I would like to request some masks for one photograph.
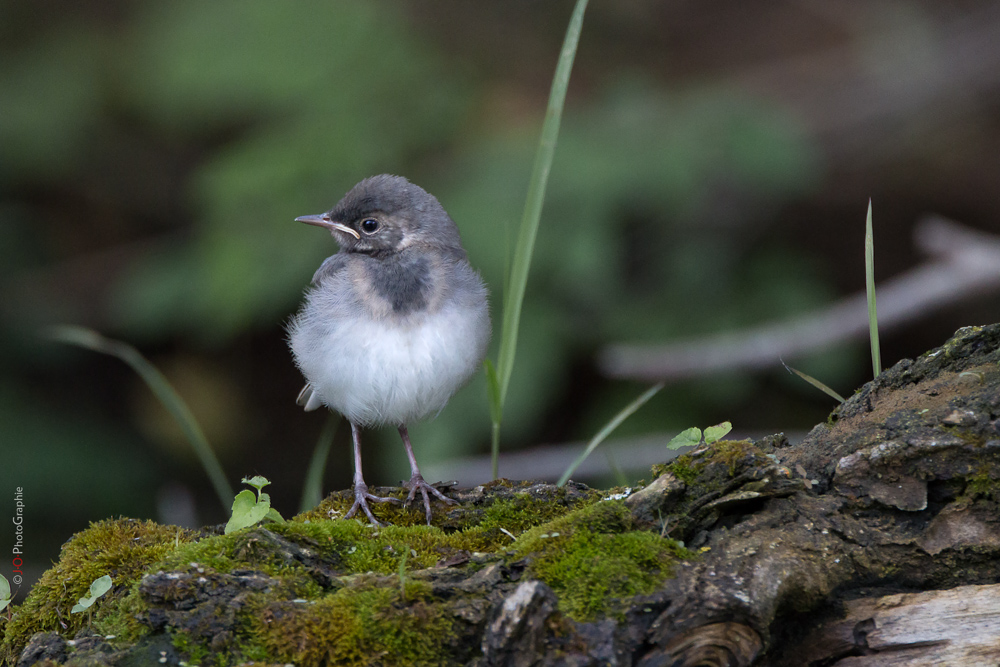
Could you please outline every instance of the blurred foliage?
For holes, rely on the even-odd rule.
[[[27,490],[29,518],[52,517],[58,523],[87,521],[127,511],[152,511],[153,501],[149,485],[157,472],[135,441],[122,427],[107,424],[79,412],[65,411],[55,415],[48,406],[28,404],[8,387],[0,387],[0,422],[3,426],[5,482],[4,491],[12,494],[15,484]],[[33,537],[41,532],[42,525],[28,523],[26,529]]]
[[[460,116],[463,98],[453,76],[442,80],[437,60],[403,31],[401,26],[375,3],[340,4],[314,3],[307,12],[268,2],[187,3],[151,4],[149,14],[137,22],[132,41],[138,45],[125,74],[134,80],[132,106],[166,132],[197,133],[241,121],[250,125],[236,141],[215,150],[191,176],[190,190],[196,225],[191,242],[155,257],[145,258],[121,282],[114,309],[127,327],[162,334],[179,328],[222,343],[249,326],[272,324],[294,304],[306,276],[332,249],[327,241],[289,223],[294,215],[327,209],[362,175],[392,169],[411,155],[443,143]]]
[[[109,333],[134,343],[221,350],[249,332],[279,333],[320,261],[337,250],[329,236],[291,221],[295,216],[327,210],[360,178],[382,172],[402,173],[437,195],[460,227],[468,254],[491,288],[496,323],[515,222],[520,218],[542,114],[501,119],[483,111],[496,96],[472,65],[447,58],[416,32],[395,3],[184,1],[123,3],[114,19],[95,13],[44,26],[5,48],[0,67],[0,235],[5,279],[16,279],[15,268],[39,267],[102,248],[102,240],[140,241],[102,295],[100,312]],[[601,344],[615,340],[662,340],[746,325],[805,310],[830,297],[809,259],[777,244],[756,245],[760,226],[774,210],[809,191],[821,176],[822,163],[794,121],[779,109],[734,90],[708,88],[681,96],[640,72],[622,72],[616,83],[570,100],[564,118],[529,282],[518,354],[505,414],[505,441],[534,442],[546,416],[572,389],[571,373]],[[13,372],[0,385],[0,414],[17,416],[18,438],[38,449],[22,449],[16,467],[26,478],[84,446],[116,461],[115,481],[130,493],[148,477],[112,444],[129,438],[101,438],[47,419],[49,406],[21,410]],[[411,428],[422,462],[464,451],[488,441],[489,422],[483,378],[477,377],[438,419]],[[698,405],[748,396],[757,386],[751,378],[735,377],[667,389],[621,431],[674,430],[702,420]],[[576,409],[575,437],[588,437],[639,392],[632,385],[597,385]],[[50,226],[36,224],[52,193],[74,192],[93,213],[84,223],[67,216],[76,199],[55,209]],[[35,300],[26,322],[64,318],[57,306]],[[393,436],[393,473],[405,476],[406,462]],[[55,485],[77,490],[76,482],[52,472]],[[837,367],[829,364],[824,380],[836,384]],[[4,365],[31,364],[10,352]],[[257,470],[253,460],[229,475]],[[81,471],[93,460],[79,454]],[[106,227],[81,228],[97,219]]]

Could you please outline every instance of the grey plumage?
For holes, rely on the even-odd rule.
[[[289,340],[296,363],[308,382],[297,400],[308,411],[324,405],[345,415],[352,425],[355,442],[355,503],[348,516],[360,509],[376,524],[366,500],[385,501],[369,494],[360,471],[360,427],[391,424],[398,427],[411,464],[408,503],[418,491],[423,495],[428,524],[432,516],[427,492],[446,499],[420,477],[405,425],[440,412],[452,394],[478,370],[491,334],[485,286],[468,263],[456,226],[435,197],[399,176],[381,175],[360,181],[329,213],[296,219],[329,229],[342,248],[318,268],[301,310],[289,324]]]

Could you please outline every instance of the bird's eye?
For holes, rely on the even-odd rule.
[[[362,221],[360,226],[362,231],[368,234],[372,234],[378,230],[380,225],[378,221],[374,219],[366,219]]]

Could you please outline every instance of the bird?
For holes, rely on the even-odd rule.
[[[287,326],[288,341],[295,363],[307,382],[296,400],[307,412],[324,406],[343,415],[351,425],[354,458],[353,503],[344,518],[353,518],[360,509],[372,525],[380,525],[368,504],[399,501],[371,494],[362,474],[361,428],[395,425],[403,442],[411,470],[405,507],[421,494],[428,526],[432,518],[430,495],[449,504],[457,503],[423,480],[406,426],[439,413],[457,390],[467,382],[483,362],[491,335],[487,290],[478,272],[469,263],[456,225],[435,196],[400,176],[382,174],[361,180],[327,213],[297,217],[295,221],[327,229],[341,247],[316,270],[301,307]]]

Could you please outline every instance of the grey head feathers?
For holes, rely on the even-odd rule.
[[[355,186],[326,215],[330,220],[342,223],[356,232],[357,237],[339,230],[331,230],[345,252],[358,252],[375,255],[396,252],[415,244],[448,249],[450,253],[464,258],[458,228],[435,197],[420,187],[399,176],[383,174],[364,179]]]

